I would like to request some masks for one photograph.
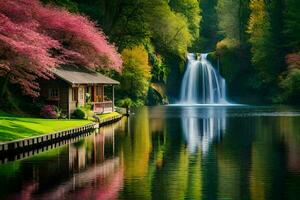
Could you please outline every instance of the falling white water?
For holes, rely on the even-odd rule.
[[[201,54],[201,58],[197,58],[197,55],[193,53],[189,53],[187,57],[188,61],[187,68],[182,81],[181,90],[180,103],[183,104],[228,104],[226,97],[226,86],[225,79],[221,77],[219,73],[212,65],[207,59],[207,54]]]

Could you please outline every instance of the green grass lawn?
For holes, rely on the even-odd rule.
[[[37,136],[42,134],[46,134],[75,127],[82,126],[92,122],[88,120],[79,120],[57,119],[51,119],[31,118],[21,117],[1,112],[0,113],[0,142],[10,141],[13,140],[20,139],[28,137]]]
[[[121,114],[117,112],[110,112],[112,113],[108,113],[97,115],[99,118],[99,119],[103,120],[108,118],[120,116]]]

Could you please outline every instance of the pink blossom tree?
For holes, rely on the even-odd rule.
[[[47,79],[52,77],[52,69],[62,64],[66,64],[81,65],[92,69],[101,68],[111,68],[121,72],[122,65],[122,61],[114,45],[110,44],[102,31],[97,28],[95,23],[91,22],[88,18],[80,15],[70,13],[63,9],[50,6],[44,6],[37,0],[14,0],[6,1],[0,0],[0,76],[5,76],[7,80],[12,83],[19,84],[22,88],[24,93],[34,97],[39,95],[38,91],[39,87],[36,79],[43,78]]]

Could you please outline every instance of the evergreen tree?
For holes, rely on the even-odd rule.
[[[284,20],[284,33],[286,37],[287,41],[287,46],[291,52],[296,52],[300,51],[300,13],[300,2],[297,0],[285,0]]]
[[[273,47],[271,37],[271,27],[270,16],[267,10],[266,5],[264,0],[250,0],[250,8],[251,12],[249,20],[248,28],[248,32],[250,35],[250,39],[252,56],[252,62],[258,73],[258,79],[255,81],[256,87],[261,88],[264,84],[269,83],[276,77],[273,71],[272,55],[270,53]]]

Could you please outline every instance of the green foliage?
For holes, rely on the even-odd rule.
[[[227,94],[232,101],[236,102],[253,103],[248,100],[256,99],[253,97],[259,93],[253,91],[254,86],[252,85],[257,82],[254,78],[255,73],[251,65],[249,49],[245,47],[238,45],[235,40],[223,40],[218,43],[218,47],[216,53],[211,55],[209,53],[209,58],[213,59],[215,66],[219,66],[220,72],[226,80],[227,88]]]
[[[122,107],[128,109],[133,108],[131,107],[136,108],[137,108],[141,107],[145,105],[145,100],[143,99],[138,99],[133,101],[133,100],[127,97],[125,99],[121,99],[117,101],[117,105],[120,107]]]
[[[170,70],[166,64],[164,58],[159,54],[155,52],[155,48],[154,47],[151,43],[147,43],[145,47],[149,55],[149,61],[152,67],[151,72],[152,75],[151,82],[159,82],[166,83],[169,71]]]
[[[217,11],[218,19],[218,23],[219,31],[222,36],[227,39],[232,39],[241,42],[246,38],[245,33],[245,32],[247,25],[249,9],[248,4],[248,0],[219,0],[216,7]]]
[[[237,40],[233,39],[224,39],[217,43],[216,48],[217,53],[218,55],[222,55],[226,53],[227,51],[231,51],[237,49],[239,46],[239,42],[238,44]]]
[[[267,84],[271,82],[275,77],[273,71],[272,54],[270,54],[272,47],[271,32],[271,28],[270,17],[268,12],[264,1],[260,0],[251,0],[250,5],[251,13],[249,21],[248,30],[249,35],[250,33],[250,42],[252,46],[251,50],[252,54],[252,64],[256,67],[259,76],[261,80],[261,84]]]
[[[285,44],[283,20],[283,11],[284,5],[283,0],[270,1],[256,0],[245,1],[237,0],[219,0],[216,8],[217,10],[219,31],[222,35],[223,39],[217,43],[216,48],[217,55],[220,56],[220,62],[222,71],[225,78],[229,83],[229,91],[237,91],[241,96],[245,96],[242,91],[247,91],[248,94],[253,93],[260,99],[273,99],[278,90],[278,77],[284,69],[284,57],[286,53]],[[236,85],[243,88],[237,89]]]
[[[151,54],[150,60],[151,58],[152,62],[152,82],[161,82],[166,83],[169,70],[165,64],[163,58],[158,54]]]
[[[281,79],[280,85],[282,89],[282,93],[278,100],[281,102],[286,102],[294,104],[299,104],[300,94],[300,69],[298,69],[297,68],[289,71],[285,77]]]
[[[78,7],[77,3],[73,2],[75,1],[69,0],[42,0],[42,2],[48,4],[52,4],[63,7],[70,11],[71,12],[78,12]]]
[[[163,99],[159,93],[152,88],[150,87],[148,91],[147,105],[150,105],[151,106],[163,104]]]
[[[148,63],[148,54],[144,47],[145,46],[140,45],[132,48],[124,49],[122,52],[122,56],[124,68],[121,78],[121,90],[124,96],[131,98],[134,101],[140,100],[144,100],[148,91],[149,83],[151,76],[151,68]]]
[[[94,114],[92,107],[93,109],[93,104],[89,102],[90,103],[86,103],[85,106],[81,106],[80,108],[83,112],[84,110],[85,116],[85,118],[89,120],[93,120],[93,118],[95,114],[95,112]]]
[[[199,39],[200,23],[201,20],[200,7],[198,0],[171,0],[169,3],[171,7],[174,11],[182,14],[186,17],[189,29],[190,32],[193,37],[193,41]]]
[[[97,115],[98,118],[102,120],[109,119],[114,117],[118,117],[122,115],[121,114],[117,112],[109,112],[111,113],[106,113]]]
[[[150,11],[146,7],[146,1],[144,0],[137,1],[133,0],[128,0],[120,5],[117,9],[121,13],[116,13],[111,23],[110,32],[111,39],[118,44],[121,51],[126,48],[130,48],[146,42],[149,38],[151,33],[150,32],[149,22],[146,19],[146,13]]]
[[[134,104],[132,100],[129,98],[124,98],[126,99],[122,99],[117,102],[117,105],[120,107],[129,108]]]
[[[200,24],[200,37],[196,47],[194,49],[198,52],[204,52],[213,51],[217,42],[218,38],[217,34],[218,30],[218,28],[217,23],[218,25],[217,15],[215,7],[217,6],[217,0],[201,0],[200,3],[201,12],[202,18]]]
[[[300,49],[300,22],[300,17],[299,13],[300,9],[300,2],[297,0],[285,0],[285,4],[284,21],[284,32],[288,40],[287,44],[291,49],[293,51],[299,51]]]
[[[152,33],[152,37],[154,41],[156,46],[161,50],[169,52],[179,56],[184,57],[187,51],[187,49],[192,43],[193,38],[189,30],[188,23],[186,18],[183,14],[174,12],[173,13],[170,7],[166,1],[156,0],[151,1],[147,1],[147,7],[152,9],[147,12],[147,19],[150,25]]]
[[[81,108],[76,108],[76,109],[72,114],[72,118],[77,119],[85,119],[86,117],[86,115],[85,111]]]
[[[218,20],[218,24],[221,34],[225,36],[226,38],[239,40],[239,32],[240,34],[239,27],[239,0],[219,0],[217,6]]]

